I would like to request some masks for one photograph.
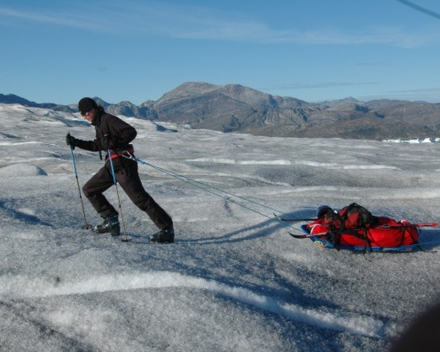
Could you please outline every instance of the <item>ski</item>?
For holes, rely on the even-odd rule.
[[[114,241],[126,242],[127,243],[132,241],[132,237],[130,237],[127,235],[126,234],[118,236],[114,236],[106,234],[104,234],[92,233],[97,237],[108,239],[110,239]]]
[[[398,225],[380,225],[373,228],[393,228],[412,227],[437,227],[439,223],[435,222],[431,222],[433,223],[413,223]]]
[[[439,223],[435,222],[430,223],[426,222],[428,223],[414,223],[398,225],[380,225],[373,228],[376,229],[384,229],[401,228],[416,227],[420,228],[425,227],[437,227]],[[321,237],[325,236],[331,232],[329,231],[323,233],[310,234],[310,233],[298,234],[288,233],[293,237],[299,239],[309,238],[316,237]],[[307,231],[303,226],[304,231]]]
[[[438,226],[438,222],[423,222],[421,223],[416,223],[397,225],[380,225],[374,228],[391,228],[412,227],[436,227]],[[290,219],[284,218],[276,214],[273,215],[279,220],[283,222],[297,222],[314,221],[319,220],[316,218],[304,218]]]
[[[337,247],[332,243],[324,239],[318,238],[320,237],[316,237],[311,239],[314,243],[314,244],[328,249],[347,250],[355,251],[372,252],[409,252],[417,248],[423,251],[425,250],[421,246],[427,246],[438,245],[440,241],[435,241],[419,242],[411,244],[394,247],[381,247],[375,246],[369,247],[354,245],[341,245]]]
[[[284,218],[276,214],[272,214],[280,221],[285,222],[299,222],[308,221],[312,221],[319,220],[316,218],[304,218],[290,219]]]
[[[310,238],[315,237],[319,237],[326,236],[329,232],[318,234],[304,234],[296,235],[298,234],[293,234],[289,232],[290,235],[295,238],[300,239]]]

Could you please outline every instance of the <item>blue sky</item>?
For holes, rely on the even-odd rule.
[[[312,102],[350,97],[362,100],[382,98],[440,102],[440,2],[436,0],[414,0],[410,2],[394,0],[241,0],[182,0],[168,1],[122,0],[92,0],[84,1],[62,0],[2,0],[0,4],[0,94],[15,94],[36,102],[75,103],[83,96],[97,96],[112,104],[126,100],[139,104],[147,100],[155,100],[185,82],[206,82],[214,84],[241,84],[273,95],[288,96]]]

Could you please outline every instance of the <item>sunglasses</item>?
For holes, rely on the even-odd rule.
[[[81,116],[85,116],[93,110],[94,109],[91,109],[86,112],[81,112]]]

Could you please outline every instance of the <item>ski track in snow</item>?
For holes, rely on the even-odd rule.
[[[340,169],[351,170],[379,170],[384,169],[399,170],[399,168],[393,166],[379,165],[341,165],[337,163],[327,163],[307,161],[296,161],[292,163],[291,161],[282,159],[276,160],[267,160],[257,161],[255,160],[241,161],[233,159],[215,158],[199,158],[197,159],[191,159],[186,161],[191,162],[215,163],[219,164],[240,165],[301,165],[314,167],[319,168],[335,169],[336,170]]]
[[[384,169],[399,170],[399,168],[391,166],[381,165],[342,165],[335,163],[326,163],[316,162],[302,161],[299,161],[294,164],[321,168],[334,169],[339,170],[337,169],[350,170],[379,170]]]
[[[267,160],[257,161],[253,160],[245,161],[240,161],[233,159],[211,158],[200,158],[196,159],[191,159],[187,161],[192,162],[196,162],[217,163],[221,164],[240,165],[291,165],[291,162],[287,160]]]
[[[210,291],[221,296],[228,297],[270,313],[281,315],[293,320],[326,329],[346,332],[358,335],[376,338],[387,338],[387,331],[393,331],[395,328],[394,324],[386,324],[381,321],[371,317],[355,315],[351,316],[339,313],[326,312],[310,309],[305,309],[296,305],[279,301],[273,298],[255,293],[247,289],[230,286],[211,280],[183,275],[172,272],[153,272],[149,273],[110,275],[91,278],[83,281],[68,283],[59,283],[57,278],[56,283],[43,280],[33,280],[23,277],[0,277],[0,296],[14,298],[45,298],[53,296],[82,295],[99,292],[99,293],[156,288],[189,288]]]

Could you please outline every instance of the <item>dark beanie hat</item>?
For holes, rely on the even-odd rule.
[[[89,111],[95,108],[95,109],[99,107],[98,106],[96,102],[93,99],[86,97],[80,100],[78,104],[78,109],[82,115],[86,114]]]

